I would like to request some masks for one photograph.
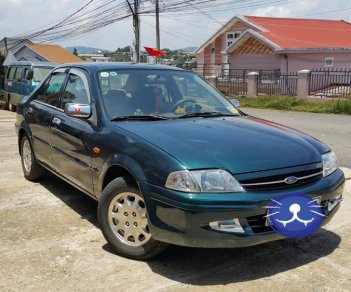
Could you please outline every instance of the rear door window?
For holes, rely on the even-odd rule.
[[[39,101],[52,106],[59,107],[61,106],[61,101],[60,99],[62,87],[63,87],[67,74],[63,72],[54,72],[42,85],[35,93],[33,98],[37,101]]]

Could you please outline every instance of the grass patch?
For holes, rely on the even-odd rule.
[[[285,110],[294,111],[310,112],[317,113],[323,113],[346,114],[351,115],[351,99],[341,100],[320,100],[302,99],[294,97],[289,97],[269,96],[253,98],[241,97],[232,96],[240,101],[240,106],[244,107]]]

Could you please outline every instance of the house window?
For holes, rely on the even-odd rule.
[[[238,32],[229,32],[226,34],[226,38],[227,48],[233,44],[236,39],[240,37],[241,33],[237,31]]]
[[[333,65],[333,58],[325,58],[325,61],[324,66],[327,67],[332,67]]]

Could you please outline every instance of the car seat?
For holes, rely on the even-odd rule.
[[[128,98],[123,90],[113,90],[109,89],[103,97],[104,102],[106,110],[110,118],[127,115],[129,114],[129,98]]]
[[[138,90],[135,95],[132,99],[131,104],[131,110],[134,111],[140,110],[141,112],[145,114],[158,113],[163,111],[164,106],[162,91],[160,88],[153,86],[144,86]]]

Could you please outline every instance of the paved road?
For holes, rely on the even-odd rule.
[[[0,291],[160,291],[179,291],[183,290],[204,291],[350,291],[351,283],[351,180],[348,180],[343,205],[330,224],[317,233],[305,239],[279,241],[248,248],[234,249],[196,249],[177,247],[172,247],[156,259],[146,262],[128,260],[112,253],[97,226],[97,203],[55,177],[48,176],[38,183],[27,182],[23,177],[17,150],[17,142],[14,130],[14,114],[0,110]]]
[[[337,155],[340,166],[351,168],[351,115],[317,114],[311,113],[297,112],[270,110],[245,108],[243,110],[249,114],[292,127],[308,134],[322,141],[332,148]]]

